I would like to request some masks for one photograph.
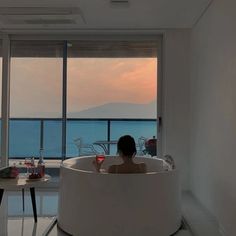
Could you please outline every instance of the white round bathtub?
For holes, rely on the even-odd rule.
[[[181,223],[180,192],[178,174],[178,170],[164,171],[162,160],[156,159],[136,157],[134,162],[145,162],[149,173],[143,174],[121,174],[97,173],[92,163],[95,158],[93,155],[88,157],[79,157],[68,159],[61,164],[60,173],[59,205],[58,212],[58,226],[66,232],[75,236],[158,236],[168,236],[176,232],[179,228]],[[120,162],[119,158],[108,156],[102,165],[106,169],[109,165]]]

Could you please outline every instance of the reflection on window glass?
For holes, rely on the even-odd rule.
[[[50,192],[52,193],[48,193],[48,196],[43,196],[42,203],[42,215],[45,216],[53,216],[57,215],[58,201],[58,194],[54,192]]]
[[[11,157],[39,156],[39,148],[43,147],[45,155],[56,158],[61,157],[61,145],[58,141],[61,137],[61,123],[56,122],[47,123],[45,119],[61,119],[62,115],[62,91],[63,43],[52,41],[13,41],[11,44],[11,64],[10,111],[10,145],[9,152]]]
[[[58,192],[52,191],[48,192],[44,192],[38,191],[36,196],[37,208],[37,213],[38,217],[49,216],[55,216],[57,213],[58,196]],[[20,191],[16,192],[9,192],[8,195],[8,205],[7,203],[8,209],[8,216],[12,217],[16,217],[18,216],[22,217],[22,196]],[[24,216],[28,216],[32,217],[33,213],[32,211],[32,207],[31,198],[29,194],[25,194],[24,198],[25,202]],[[12,227],[10,227],[8,233],[12,231]],[[15,231],[14,233],[10,234],[11,235],[15,235]]]

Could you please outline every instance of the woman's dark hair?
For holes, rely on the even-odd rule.
[[[132,157],[134,153],[135,155],[136,153],[136,146],[134,138],[129,135],[125,135],[121,137],[120,137],[117,144],[117,152],[120,153],[120,151],[123,155]]]

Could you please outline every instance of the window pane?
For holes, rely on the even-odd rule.
[[[93,143],[97,140],[103,139],[101,140],[107,139],[107,122],[105,121],[93,120],[68,120],[67,123],[67,157],[77,156],[81,154],[91,154],[90,152],[92,152],[92,146],[87,148],[84,146],[94,144]],[[78,144],[75,140],[81,137],[82,143],[84,147],[81,151],[83,153],[80,153],[79,146],[78,148]],[[98,149],[95,150],[102,151],[102,150],[98,148]]]
[[[10,123],[9,135],[10,139],[9,144],[10,147],[9,154],[10,157],[17,157],[38,156],[39,149],[40,145],[40,121],[34,121],[23,119],[19,120],[11,120]]]
[[[51,157],[61,157],[61,144],[51,137],[56,137],[61,140],[61,123],[56,122],[56,129],[54,122],[45,122],[46,118],[57,119],[61,119],[62,115],[62,73],[63,61],[62,57],[63,47],[63,43],[52,41],[11,41],[11,78],[10,97],[10,125],[11,129],[10,136],[10,157],[32,156],[30,155],[38,156],[40,147],[44,147],[44,153]],[[32,145],[28,145],[29,140]]]
[[[68,117],[73,118],[156,118],[156,91],[157,59],[148,58],[121,58],[117,59],[113,58],[68,58]]]
[[[44,154],[45,157],[51,157],[49,158],[57,157],[61,157],[62,155],[61,151],[62,151],[61,147],[62,143],[62,138],[61,140],[62,132],[62,128],[61,130],[62,122],[61,120],[51,120],[49,121],[44,121],[43,129],[44,131]]]
[[[72,118],[77,120],[77,125],[81,124],[81,119],[89,119],[88,123],[95,119],[102,119],[107,121],[107,128],[108,132],[107,136],[99,135],[96,136],[97,140],[106,140],[116,139],[125,134],[129,134],[133,136],[137,139],[142,136],[148,138],[156,135],[157,131],[156,117],[157,115],[157,65],[158,61],[157,54],[157,43],[152,41],[94,41],[82,42],[76,41],[68,43],[68,64],[67,79],[68,97],[67,104],[68,118]],[[67,129],[67,141],[72,143],[73,136]],[[98,132],[95,126],[94,130],[88,131],[86,135],[93,135]],[[86,131],[90,124],[83,124],[83,129]],[[83,133],[77,133],[77,137],[84,139]],[[96,140],[89,140],[90,145]],[[114,154],[115,147],[113,147],[113,152]]]
[[[128,120],[124,121],[112,121],[111,124],[111,140],[118,140],[120,136],[125,135],[123,134],[128,134],[134,137],[137,146],[139,142],[139,138],[144,137],[152,137],[156,135],[156,127],[157,123],[153,120],[154,121],[149,120],[147,121],[143,120],[139,120],[131,121]],[[111,153],[115,154],[116,152],[116,147],[111,146]],[[143,147],[139,147],[143,149],[145,148]]]

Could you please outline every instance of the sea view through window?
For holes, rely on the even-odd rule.
[[[31,156],[38,157],[40,148],[42,148],[45,158],[59,159],[63,157],[62,148],[62,136],[65,135],[66,149],[66,158],[91,153],[91,151],[100,152],[105,151],[95,142],[99,140],[117,140],[121,135],[129,134],[133,136],[138,146],[141,139],[150,138],[157,135],[157,117],[158,59],[156,49],[151,44],[148,53],[146,47],[142,50],[144,43],[138,44],[134,41],[123,43],[109,42],[84,44],[79,41],[67,42],[65,59],[65,42],[37,41],[33,42],[25,41],[13,41],[11,45],[11,61],[10,118],[9,141],[9,158],[23,158]],[[63,90],[65,91],[63,81],[65,75],[66,77],[66,133],[63,135]],[[116,145],[106,145],[112,155],[116,153]],[[130,50],[132,44],[135,49]],[[105,47],[105,43],[110,45]]]

